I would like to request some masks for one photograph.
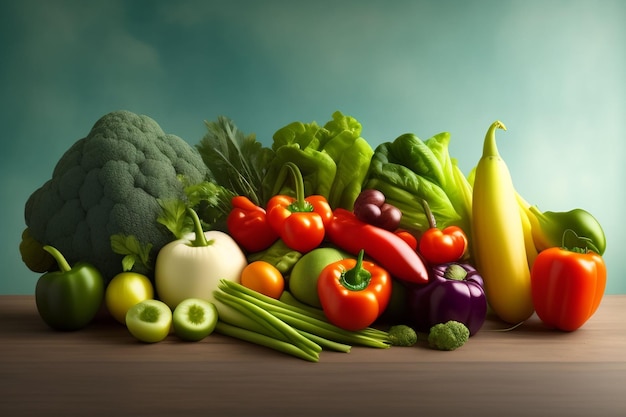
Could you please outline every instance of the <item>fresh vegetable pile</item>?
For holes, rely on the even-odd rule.
[[[30,196],[25,207],[26,224],[19,250],[29,269],[42,273],[35,290],[37,308],[44,322],[56,330],[76,330],[88,326],[102,306],[139,341],[157,343],[172,333],[186,341],[200,341],[215,332],[280,351],[316,363],[322,350],[349,352],[354,345],[381,349],[419,344],[440,350],[456,350],[479,332],[490,311],[503,322],[518,325],[535,313],[548,327],[564,331],[576,331],[597,311],[606,287],[605,236],[600,224],[590,213],[578,207],[568,212],[543,212],[526,202],[516,190],[506,164],[497,151],[495,135],[504,125],[498,121],[488,127],[477,167],[466,177],[448,151],[450,135],[444,132],[423,141],[410,132],[372,148],[361,135],[361,123],[337,111],[326,124],[294,122],[277,130],[269,148],[242,132],[225,116],[207,124],[207,133],[194,148],[174,135],[165,134],[152,119],[121,110],[103,116],[86,137],[76,142],[59,160],[50,180]]]

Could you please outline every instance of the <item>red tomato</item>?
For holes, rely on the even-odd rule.
[[[441,230],[435,227],[426,230],[421,237],[419,243],[419,251],[428,262],[432,264],[439,264],[458,261],[464,254],[468,245],[468,240],[463,230],[456,226],[449,226]]]

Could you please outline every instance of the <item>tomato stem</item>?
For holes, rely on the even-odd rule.
[[[435,228],[437,227],[436,220],[433,213],[429,206],[428,202],[424,199],[421,199],[422,206],[424,210],[426,216],[428,220],[429,226],[431,228]]]

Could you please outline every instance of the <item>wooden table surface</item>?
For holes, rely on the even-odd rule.
[[[482,330],[457,351],[445,352],[430,350],[422,344],[408,348],[375,349],[354,347],[350,353],[322,352],[319,363],[310,363],[268,349],[215,334],[197,343],[182,342],[172,335],[159,344],[144,344],[136,341],[123,326],[103,315],[84,330],[66,333],[49,330],[39,317],[32,296],[0,296],[0,416],[44,415],[49,416],[234,416],[390,416],[401,415],[424,416],[454,415],[463,416],[626,416],[626,295],[607,295],[594,316],[578,331],[567,333],[545,329],[535,316],[516,329],[508,332],[493,331],[507,326],[489,319]]]

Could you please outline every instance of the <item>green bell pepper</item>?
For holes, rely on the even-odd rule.
[[[59,270],[48,272],[41,276],[37,283],[35,292],[37,309],[43,321],[55,330],[77,330],[84,327],[92,321],[101,307],[105,292],[104,280],[101,274],[93,265],[83,262],[78,262],[72,268],[59,250],[46,244],[43,249],[52,255],[58,264]]]
[[[553,247],[585,247],[603,256],[606,248],[606,236],[598,220],[592,215],[588,211],[578,208],[565,212],[558,212],[548,211],[542,212],[535,206],[531,206],[529,209],[534,216],[530,216],[530,220],[532,224],[532,230],[533,240],[538,250],[541,251]],[[567,231],[575,233],[566,233]]]
[[[278,239],[268,248],[264,250],[249,254],[247,257],[249,263],[256,261],[264,261],[271,264],[279,270],[283,276],[288,276],[294,266],[302,256],[302,253],[292,249],[287,246],[282,239]]]

